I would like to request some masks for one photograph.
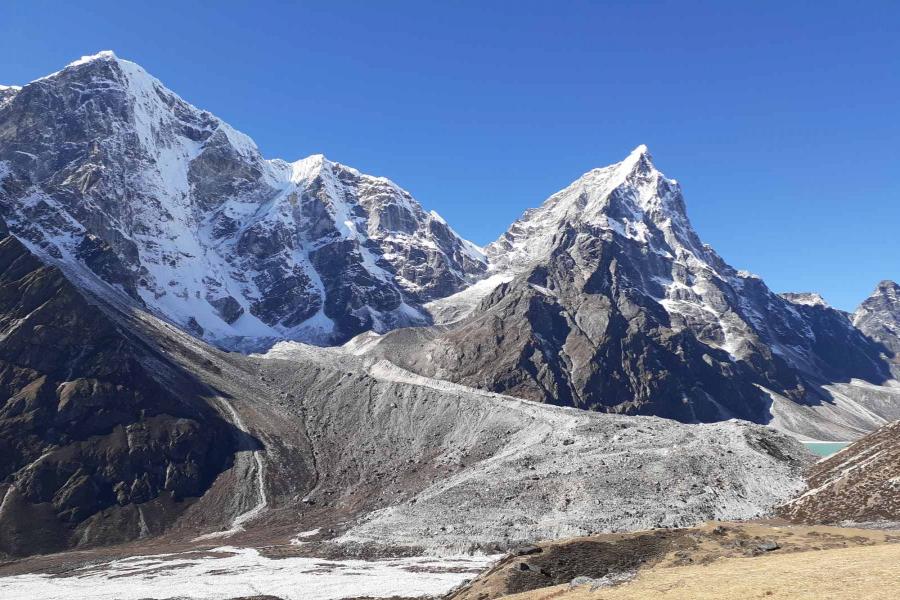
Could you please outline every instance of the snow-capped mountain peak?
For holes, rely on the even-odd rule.
[[[702,243],[690,224],[679,184],[661,173],[645,147],[638,147],[619,163],[590,171],[534,209],[528,211],[485,250],[492,261],[490,276],[463,291],[427,305],[444,327],[426,333],[394,332],[364,351],[389,356],[415,372],[537,400],[619,412],[640,412],[692,421],[738,418],[764,422],[818,439],[845,439],[873,427],[892,412],[886,401],[897,393],[888,387],[891,366],[883,359],[883,348],[855,329],[845,313],[831,308],[816,294],[774,294],[759,277],[731,268],[711,247]],[[415,352],[406,350],[409,343],[417,344]]]
[[[817,306],[826,308],[830,308],[830,306],[826,300],[819,294],[814,292],[802,292],[800,293],[788,292],[780,294],[782,297],[795,304],[807,306]]]
[[[253,140],[214,116],[187,103],[139,66],[107,51],[81,59],[14,92],[0,92],[0,209],[13,231],[35,251],[70,267],[80,265],[139,300],[148,308],[203,337],[230,346],[272,337],[336,343],[367,329],[377,330],[429,321],[420,304],[455,291],[486,270],[485,259],[438,218],[425,211],[410,194],[386,178],[369,176],[317,154],[292,162],[264,159]]]
[[[672,245],[689,249],[692,253],[703,254],[702,245],[689,225],[678,182],[667,178],[656,168],[646,145],[639,145],[622,162],[589,171],[535,209],[530,209],[499,239],[485,249],[496,270],[520,269],[545,257],[555,246],[555,240],[566,232],[603,237],[620,236],[641,242],[655,248]]]

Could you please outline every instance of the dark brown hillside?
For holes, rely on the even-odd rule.
[[[0,241],[0,554],[21,555],[126,540],[160,531],[207,489],[217,474],[229,466],[237,440],[236,431],[201,399],[201,388],[187,376],[159,360],[144,345],[123,333],[104,313],[91,303],[55,268],[42,263],[16,238],[9,236]]]

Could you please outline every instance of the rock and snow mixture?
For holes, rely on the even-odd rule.
[[[871,337],[856,327],[848,315],[831,307],[817,294],[776,294],[758,277],[731,267],[710,246],[703,244],[689,222],[680,184],[659,172],[645,146],[638,146],[623,162],[590,171],[521,217],[499,239],[484,248],[489,261],[487,277],[457,293],[425,304],[440,328],[392,331],[379,340],[370,335],[349,345],[354,352],[381,355],[419,374],[544,402],[628,414],[653,414],[688,422],[709,422],[737,418],[770,425],[809,440],[853,440],[900,415],[900,385],[892,377],[888,348],[873,337],[892,338],[897,291],[886,281],[856,316],[856,323],[870,326]]]

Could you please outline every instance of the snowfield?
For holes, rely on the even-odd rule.
[[[265,557],[253,548],[220,547],[204,553],[194,552],[131,557],[80,569],[69,576],[59,577],[46,574],[28,574],[0,579],[0,597],[13,599],[38,598],[45,600],[130,600],[176,598],[189,598],[193,600],[218,600],[243,596],[270,595],[289,600],[335,600],[358,596],[375,597],[437,595],[445,593],[469,579],[496,560],[498,556],[419,557],[373,561],[353,560],[339,561],[297,557],[273,559]]]

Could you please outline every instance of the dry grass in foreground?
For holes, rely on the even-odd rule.
[[[506,596],[507,600],[717,600],[774,599],[844,600],[851,598],[878,600],[897,599],[900,588],[900,544],[880,544],[873,546],[864,546],[768,555],[751,558],[737,557],[722,558],[711,563],[672,567],[658,567],[642,570],[634,580],[613,588],[591,590],[590,586],[572,587],[565,585]]]

